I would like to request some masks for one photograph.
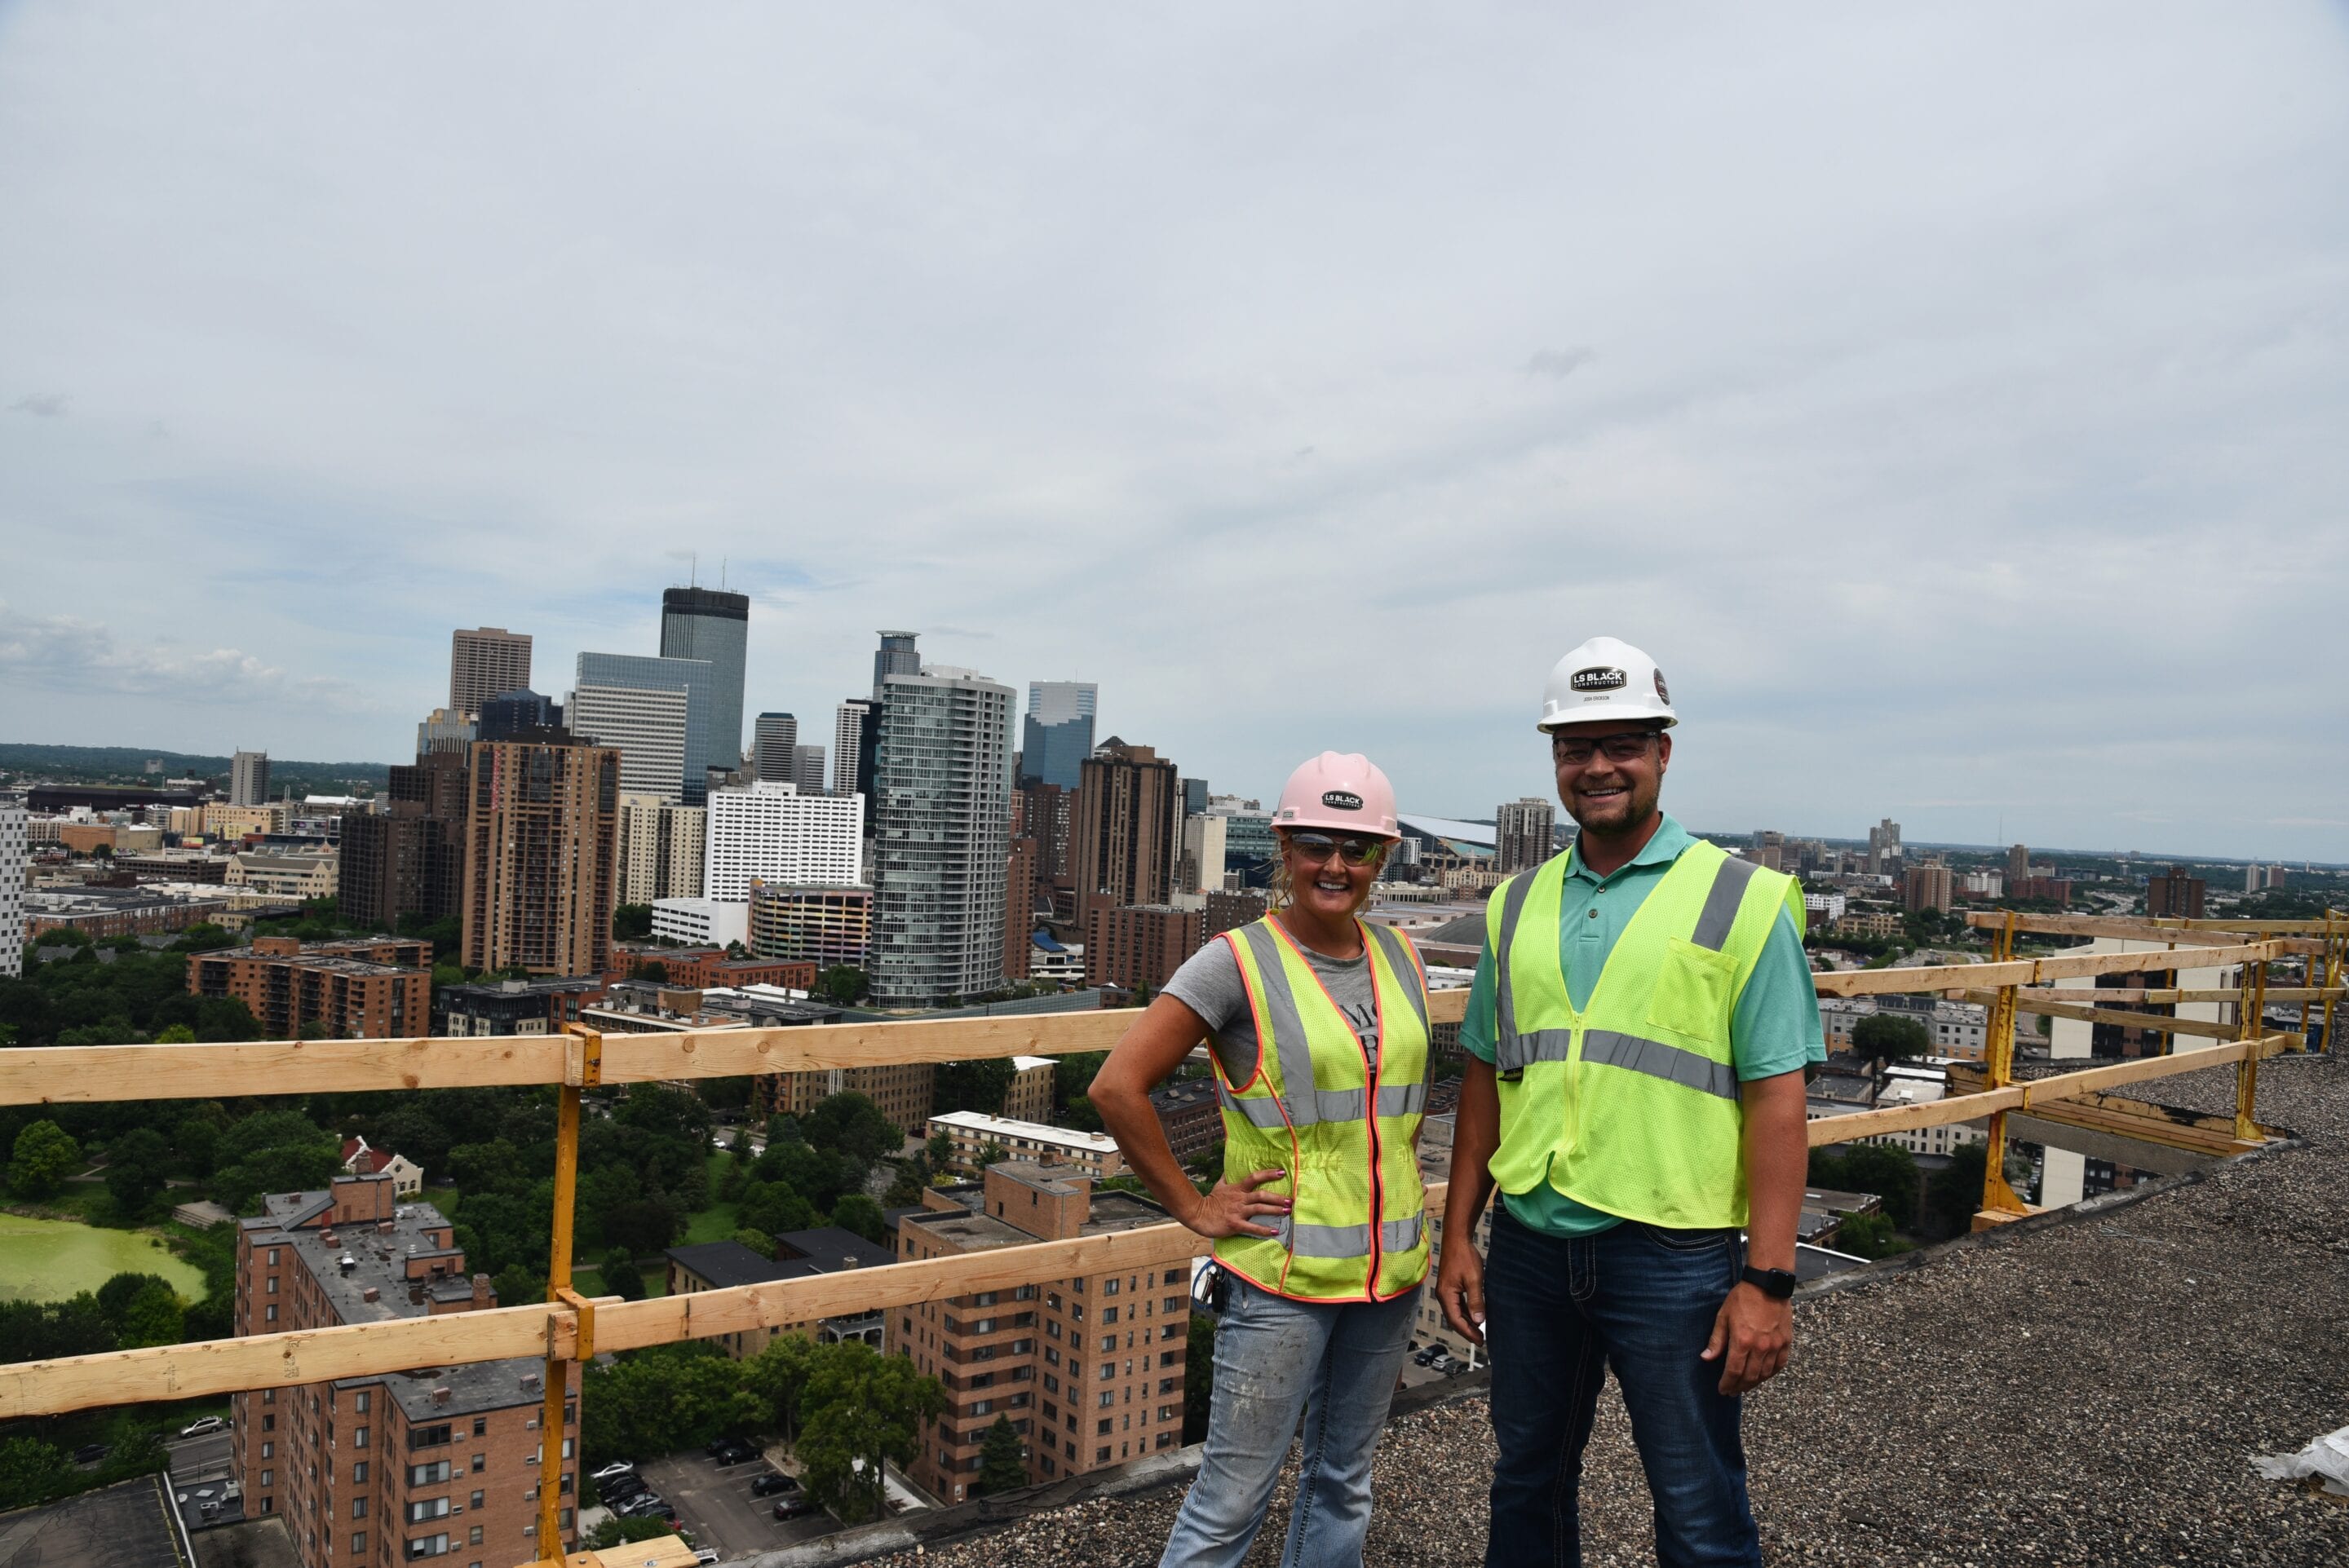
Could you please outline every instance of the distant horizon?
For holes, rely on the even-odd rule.
[[[2349,863],[2283,857],[2194,853],[2164,850],[2092,849],[2033,843],[2026,846],[2034,854],[2224,865],[2280,865],[2310,871],[2349,872]],[[99,743],[79,746],[65,743],[0,740],[0,750],[11,747],[52,747],[62,749],[110,750],[139,757],[230,760],[230,754],[193,753]],[[1780,831],[1790,839],[1812,840],[1834,847],[1866,846],[1866,837],[1784,829],[1749,829],[1733,831],[1716,829],[1712,831],[1718,840],[1733,841],[1751,838],[1755,831]],[[386,769],[411,764],[347,759],[322,762],[269,755],[273,771],[280,768],[326,772],[341,768]],[[2003,855],[2013,845],[1905,837],[1903,846]],[[1412,810],[1403,814],[1491,827],[1494,820],[1435,811]],[[1572,825],[1562,812],[1558,826]],[[1701,838],[1706,831],[1692,827]],[[1221,790],[1225,794],[1242,793],[1236,790]]]

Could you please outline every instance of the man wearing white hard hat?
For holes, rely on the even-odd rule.
[[[1272,818],[1280,850],[1271,914],[1210,943],[1174,974],[1095,1076],[1088,1095],[1133,1169],[1172,1215],[1212,1239],[1222,1321],[1216,1342],[1216,1387],[1201,1464],[1162,1557],[1162,1568],[1237,1568],[1261,1528],[1284,1460],[1303,1418],[1303,1453],[1281,1568],[1360,1568],[1371,1511],[1370,1464],[1407,1352],[1431,1243],[1414,1149],[1426,1099],[1429,1032],[1424,972],[1407,937],[1359,918],[1381,864],[1401,833],[1387,777],[1361,755],[1325,752],[1293,771]],[[1224,1179],[1203,1196],[1176,1162],[1147,1097],[1204,1037],[1210,1043],[1226,1137]]]
[[[1436,1293],[1454,1331],[1488,1345],[1495,1374],[1490,1406],[1497,1446],[1486,1564],[1580,1563],[1577,1486],[1598,1396],[1610,1369],[1619,1382],[1653,1498],[1660,1563],[1760,1564],[1740,1431],[1741,1397],[1783,1367],[1791,1346],[1796,1231],[1806,1174],[1805,1068],[1825,1056],[1796,882],[1690,836],[1659,804],[1677,719],[1664,676],[1645,653],[1604,636],[1572,650],[1550,673],[1541,717],[1558,797],[1580,830],[1573,848],[1495,890],[1461,1041],[1468,1060],[1458,1107],[1445,1229],[1464,1240],[1497,1185],[1488,1258],[1465,1244],[1444,1248]]]

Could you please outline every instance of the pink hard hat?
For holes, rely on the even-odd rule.
[[[1281,794],[1271,824],[1276,830],[1311,829],[1341,832],[1350,831],[1392,839],[1400,836],[1393,789],[1386,776],[1362,755],[1326,751],[1293,771]]]

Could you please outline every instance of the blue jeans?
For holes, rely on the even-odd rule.
[[[1383,1304],[1318,1305],[1278,1297],[1232,1276],[1227,1302],[1216,1339],[1214,1396],[1200,1470],[1182,1506],[1160,1568],[1234,1568],[1246,1557],[1265,1518],[1275,1484],[1301,1414],[1304,1420],[1303,1453],[1282,1568],[1359,1568],[1369,1524],[1371,1460],[1400,1377],[1413,1325],[1418,1291]]]
[[[1485,1284],[1487,1335],[1494,1373],[1489,1407],[1499,1452],[1492,1491],[1486,1568],[1580,1564],[1578,1487],[1598,1398],[1610,1366],[1619,1379],[1654,1504],[1658,1562],[1665,1568],[1761,1563],[1758,1534],[1748,1503],[1739,1398],[1718,1392],[1723,1363],[1700,1359],[1721,1306],[1744,1264],[1736,1231],[1670,1231],[1630,1222],[1571,1241],[1547,1236],[1511,1219],[1503,1204],[1493,1216]]]

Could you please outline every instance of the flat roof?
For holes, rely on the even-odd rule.
[[[930,1117],[931,1126],[958,1129],[996,1137],[1021,1138],[1102,1153],[1115,1152],[1117,1142],[1107,1135],[973,1112],[957,1111]]]
[[[166,1476],[148,1475],[52,1502],[0,1515],[0,1568],[36,1568],[68,1564],[75,1568],[186,1568],[191,1550]]]

